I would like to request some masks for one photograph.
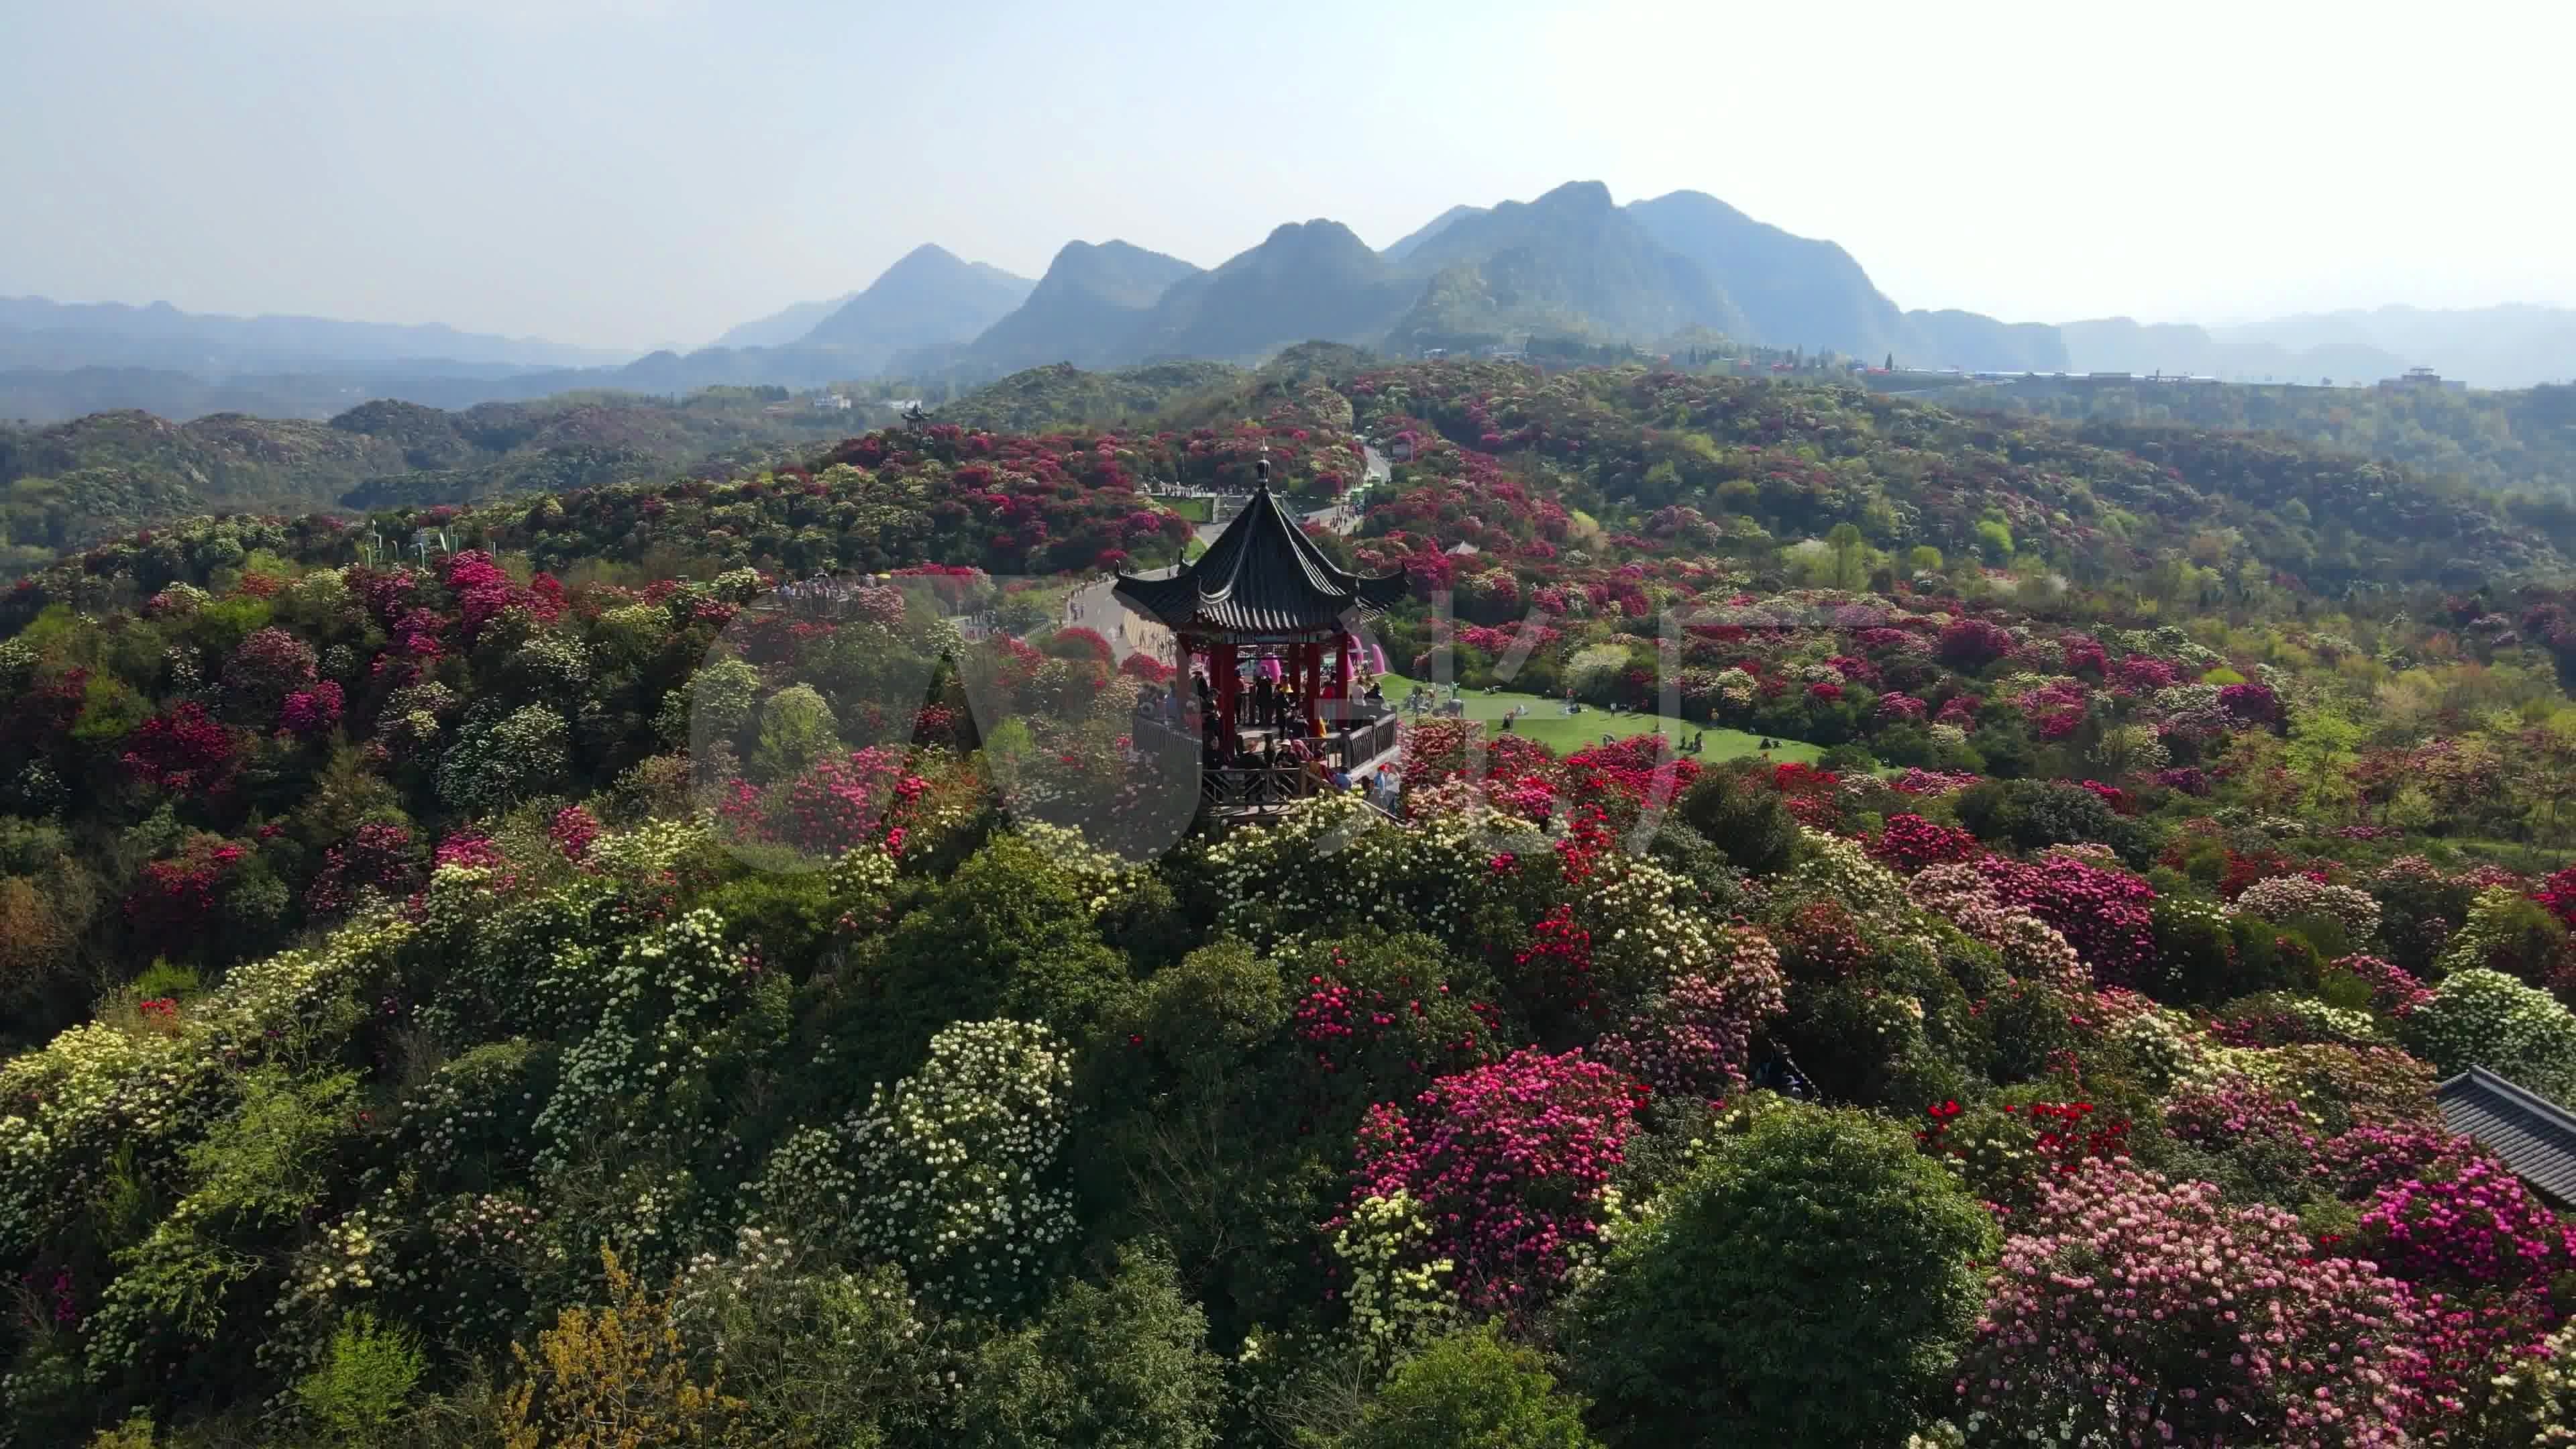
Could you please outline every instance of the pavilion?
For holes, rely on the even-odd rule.
[[[1113,593],[1123,604],[1171,630],[1182,652],[1183,671],[1202,670],[1210,688],[1206,741],[1220,750],[1262,729],[1244,729],[1245,682],[1268,661],[1276,661],[1282,684],[1298,697],[1303,719],[1277,727],[1284,735],[1322,742],[1325,754],[1357,775],[1394,751],[1394,712],[1361,708],[1351,698],[1361,647],[1354,627],[1400,602],[1408,590],[1404,574],[1364,577],[1338,567],[1309,537],[1270,489],[1267,456],[1256,461],[1256,492],[1196,560],[1156,575],[1118,574]]]

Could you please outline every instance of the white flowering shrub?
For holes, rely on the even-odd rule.
[[[972,1311],[994,1311],[1023,1300],[1041,1281],[1045,1265],[1073,1233],[1071,1196],[1054,1181],[1069,1122],[1072,1070],[1069,1052],[1052,1031],[1040,1024],[999,1020],[957,1024],[935,1035],[921,1071],[877,1095],[845,1132],[846,1158],[863,1190],[851,1212],[854,1235],[863,1248],[903,1266],[908,1279],[952,1304]]]
[[[2232,913],[2293,927],[2303,920],[2320,919],[2332,922],[2345,936],[2345,952],[2364,951],[2377,936],[2381,909],[2377,900],[2362,890],[2318,881],[2309,876],[2292,874],[2266,878],[2244,888],[2232,906]]]
[[[1370,1196],[1355,1203],[1331,1237],[1332,1252],[1344,1271],[1343,1299],[1349,1314],[1349,1329],[1367,1363],[1380,1372],[1458,1322],[1460,1303],[1452,1281],[1456,1264],[1446,1257],[1426,1258],[1434,1234],[1423,1204],[1399,1189],[1385,1196]]]
[[[723,1015],[723,1003],[741,985],[749,962],[723,939],[723,921],[702,907],[626,942],[598,979],[600,1010],[587,1031],[565,1049],[559,1085],[534,1124],[541,1166],[561,1167],[572,1144],[622,1123],[652,1121],[683,1077],[703,1070],[710,1056],[708,1038]]]
[[[180,1009],[167,1033],[134,1033],[104,1022],[88,1023],[0,1066],[0,1202],[0,1256],[21,1256],[79,1222],[111,1185],[109,1167],[128,1149],[140,1156],[166,1155],[205,1127],[225,1100],[212,1089],[227,1075],[346,1029],[343,1002],[386,974],[413,928],[399,919],[373,919],[343,927],[318,948],[235,965],[218,987]]]
[[[2576,1093],[2576,1018],[2551,995],[2499,972],[2476,967],[2451,974],[2397,1025],[2405,1049],[2429,1061],[2445,1077],[2479,1065],[2532,1090],[2564,1100]]]
[[[560,788],[570,766],[570,729],[563,715],[551,706],[531,703],[487,724],[469,725],[441,757],[438,774],[439,797],[456,809],[482,812],[500,808],[519,798]]]

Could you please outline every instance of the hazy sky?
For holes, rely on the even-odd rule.
[[[922,240],[1034,277],[1064,240],[1122,238],[1212,266],[1287,220],[1331,216],[1381,246],[1453,203],[1530,197],[1568,179],[1602,179],[1619,201],[1700,188],[1785,229],[1840,241],[1898,303],[2051,321],[2109,314],[2215,321],[2334,306],[2576,301],[2576,189],[2566,185],[2567,57],[2576,51],[2576,7],[2561,3],[2103,2],[1532,4],[1511,0],[1128,1],[1113,8],[962,0],[892,6],[833,0],[0,0],[0,293],[419,322],[609,346],[695,343],[790,302],[852,291]]]

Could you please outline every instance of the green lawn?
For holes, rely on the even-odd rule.
[[[1489,732],[1497,732],[1503,715],[1516,705],[1528,711],[1515,723],[1515,733],[1540,741],[1562,754],[1598,744],[1603,734],[1624,738],[1659,730],[1681,740],[1705,729],[1704,751],[1693,758],[1709,763],[1758,753],[1759,736],[1715,726],[1704,727],[1666,717],[1610,713],[1588,706],[1580,715],[1564,716],[1561,702],[1511,690],[1488,694],[1469,689],[1461,693],[1468,719],[1486,721]],[[1782,739],[1768,757],[1776,762],[1814,763],[1823,752],[1818,746]],[[1389,702],[1400,706],[1416,682],[1391,673],[1377,676]]]
[[[1180,516],[1194,524],[1203,524],[1213,521],[1213,499],[1205,497],[1173,497],[1157,500]]]

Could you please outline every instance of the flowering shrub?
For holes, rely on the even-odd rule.
[[[2400,1285],[2349,1259],[2316,1259],[2295,1218],[2274,1208],[2227,1208],[2209,1183],[2173,1182],[2117,1164],[2087,1161],[2073,1174],[2043,1185],[2040,1206],[2007,1241],[1990,1296],[1957,1378],[1961,1405],[1998,1437],[2051,1436],[2058,1442],[2136,1442],[2210,1446],[2254,1441],[2287,1446],[2397,1445],[2423,1404],[2412,1384],[2425,1363],[2412,1338],[2418,1324]]]
[[[2449,975],[2397,1025],[2400,1043],[2448,1077],[2477,1064],[2528,1088],[2564,1099],[2576,1085],[2576,1016],[2549,994],[2496,971],[2469,968]]]
[[[2137,875],[2062,855],[2053,855],[2035,863],[1985,856],[1974,863],[2001,901],[2029,912],[2061,932],[2103,984],[2128,986],[2143,982],[2155,955],[2154,888]]]
[[[2531,1196],[2518,1176],[2489,1157],[2463,1154],[2442,1162],[2434,1171],[2383,1184],[2363,1215],[2356,1237],[2358,1249],[2392,1275],[2419,1283],[2447,1284],[2466,1289],[2546,1289],[2549,1279],[2576,1264],[2576,1243],[2554,1213]]]
[[[1900,873],[1912,875],[1933,864],[1964,862],[1984,853],[1981,845],[1964,829],[1936,824],[1912,813],[1889,816],[1881,832],[1868,843],[1870,856]]]
[[[2334,1007],[2312,997],[2277,991],[2246,998],[2228,1004],[2210,1025],[2212,1038],[2230,1046],[2270,1047],[2310,1043],[2368,1044],[2382,1039],[2377,1026],[2367,1014]]]
[[[864,1186],[849,1206],[849,1220],[862,1247],[904,1265],[907,1278],[959,1307],[989,1312],[1020,1302],[1039,1284],[1052,1253],[1073,1231],[1070,1196],[1051,1182],[1066,1134],[1071,1065],[1063,1046],[1046,1026],[1005,1020],[954,1024],[934,1037],[922,1070],[877,1096],[845,1132],[851,1180]]]
[[[128,738],[121,764],[132,776],[154,787],[179,793],[212,795],[222,793],[232,782],[239,764],[231,734],[196,702],[188,700],[167,713],[147,720]]]
[[[178,855],[144,864],[135,888],[124,903],[124,915],[146,948],[173,954],[196,955],[215,924],[218,906],[249,853],[243,845],[203,833],[193,836]]]
[[[2475,1154],[2474,1145],[2435,1126],[2360,1125],[2323,1143],[2316,1168],[2320,1183],[2337,1198],[2352,1202],[2370,1202],[2382,1189],[2407,1179],[2447,1173]]]
[[[348,914],[364,891],[373,890],[397,901],[417,890],[422,870],[420,845],[407,826],[380,822],[360,826],[349,839],[327,850],[324,867],[307,892],[305,903],[308,913],[320,920]]]
[[[2403,1017],[2429,998],[2430,993],[2413,974],[2382,958],[2366,955],[2351,955],[2332,962],[2327,976],[2341,973],[2353,977],[2369,990],[2372,1010],[2393,1017]]]
[[[2283,874],[2253,882],[2235,897],[2232,911],[2293,928],[2306,920],[2319,919],[2331,922],[2349,948],[2367,947],[2379,932],[2380,904],[2365,892],[2349,887],[2329,884],[2301,874]]]
[[[2072,1175],[2085,1160],[2111,1161],[2126,1158],[2131,1123],[2086,1100],[2007,1102],[1970,1110],[1949,1099],[1926,1109],[1926,1125],[1915,1134],[1925,1150],[1961,1176],[1967,1187],[2001,1216],[2027,1212],[2037,1205],[2040,1185],[2049,1178]]]
[[[2168,1100],[2165,1111],[2165,1127],[2176,1139],[2219,1151],[2241,1151],[2249,1148],[2278,1147],[2303,1162],[2313,1161],[2317,1144],[2313,1119],[2296,1101],[2241,1078],[2188,1087]]]
[[[1358,1200],[1330,1233],[1330,1242],[1342,1287],[1336,1290],[1349,1316],[1350,1327],[1369,1365],[1382,1371],[1440,1333],[1458,1318],[1459,1303],[1448,1281],[1457,1269],[1454,1260],[1436,1255],[1433,1228],[1422,1205],[1405,1192]]]
[[[1714,978],[1693,973],[1680,976],[1616,1030],[1601,1037],[1590,1051],[1594,1057],[1643,1081],[1657,1096],[1716,1100],[1743,1087],[1753,1032],[1785,1007],[1778,951],[1758,929],[1735,926],[1727,934],[1733,945],[1727,969]]]
[[[1644,1089],[1612,1068],[1571,1053],[1555,1057],[1525,1049],[1497,1063],[1437,1081],[1409,1106],[1380,1105],[1363,1121],[1353,1176],[1352,1207],[1403,1193],[1419,1203],[1434,1227],[1426,1250],[1455,1263],[1460,1298],[1469,1308],[1486,1313],[1534,1309],[1565,1273],[1573,1252],[1599,1235],[1605,1212],[1604,1196]]]

